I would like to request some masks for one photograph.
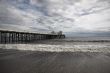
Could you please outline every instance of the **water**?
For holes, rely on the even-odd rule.
[[[81,41],[95,41],[95,40],[99,41],[103,40],[104,41],[110,41],[110,37],[94,37],[96,36],[92,37],[93,36],[89,37],[70,37],[72,38],[69,37],[64,40],[70,41],[73,40],[74,41],[78,41],[76,40]]]
[[[60,39],[50,40],[44,40],[37,42],[39,43],[33,44],[0,44],[0,48],[5,49],[9,49],[22,50],[26,50],[37,51],[41,51],[56,52],[110,52],[110,40],[109,42],[110,38],[109,40],[110,37],[94,37],[96,38],[92,37],[93,38],[89,37],[88,38],[86,37],[75,37],[73,38]]]

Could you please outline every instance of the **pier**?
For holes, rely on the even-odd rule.
[[[61,39],[65,38],[65,35],[64,34],[58,35],[60,34],[50,34],[52,33],[48,34],[37,33],[29,32],[24,32],[10,31],[4,30],[0,30],[0,44],[13,43],[36,43],[38,41],[43,40],[56,39]]]

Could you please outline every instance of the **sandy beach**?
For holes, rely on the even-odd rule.
[[[12,50],[8,50],[0,49],[0,73],[110,73],[110,53],[100,53],[94,52],[96,53],[87,52],[83,53],[85,52],[48,52],[32,51],[24,51]]]

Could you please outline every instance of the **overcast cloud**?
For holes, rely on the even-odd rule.
[[[69,32],[109,32],[110,30],[110,0],[0,0],[0,29],[13,30],[31,31],[46,32],[54,30],[55,31],[59,31],[61,30],[67,33],[67,32],[71,33]]]

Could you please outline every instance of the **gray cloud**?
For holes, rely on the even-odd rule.
[[[12,25],[19,25],[23,23],[22,16],[20,16],[15,12],[15,8],[13,6],[5,4],[6,3],[0,3],[0,24],[4,24],[5,26],[5,24]]]
[[[13,30],[15,29],[31,31],[50,31],[54,30],[57,31],[62,30],[65,32],[78,32],[85,31],[83,32],[89,31],[93,32],[100,31],[110,31],[109,29],[110,25],[109,26],[110,20],[109,22],[110,16],[109,17],[110,9],[110,5],[109,0],[89,0],[0,0],[0,28],[3,29],[9,29]]]

